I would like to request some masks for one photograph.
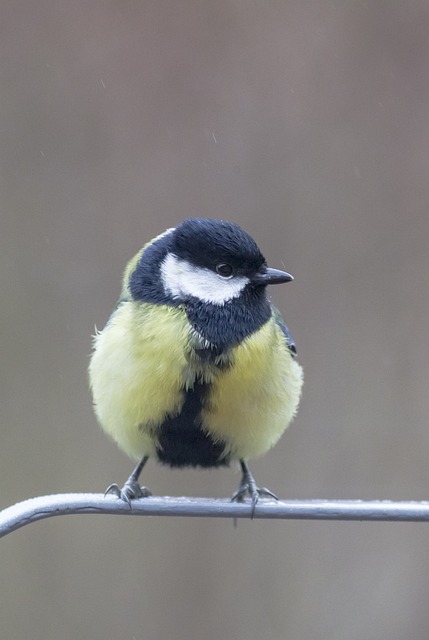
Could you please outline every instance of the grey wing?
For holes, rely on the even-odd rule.
[[[296,357],[297,353],[295,342],[287,326],[282,322],[277,321],[278,325],[281,329],[285,337],[287,345],[293,357]]]
[[[282,331],[285,337],[287,345],[292,356],[296,358],[297,352],[296,345],[294,340],[290,331],[284,322],[280,313],[277,308],[273,307],[273,315],[276,322],[279,327]]]

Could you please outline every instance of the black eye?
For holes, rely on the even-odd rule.
[[[227,278],[233,275],[233,270],[232,266],[226,263],[221,263],[216,266],[216,272],[222,277]]]

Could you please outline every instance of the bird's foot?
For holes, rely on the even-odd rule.
[[[252,509],[251,514],[251,518],[253,518],[256,506],[260,497],[266,497],[277,501],[278,497],[268,489],[264,487],[261,488],[257,486],[255,481],[247,466],[243,471],[243,475],[237,491],[231,496],[231,501],[236,502],[245,502],[246,498],[250,496]]]
[[[145,486],[141,486],[137,481],[130,478],[124,485],[121,490],[118,484],[115,483],[110,485],[106,490],[104,495],[112,494],[116,496],[126,502],[131,509],[131,500],[146,497],[148,497],[152,495],[149,489]]]

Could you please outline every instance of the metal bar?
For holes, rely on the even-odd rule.
[[[132,508],[114,496],[99,494],[81,494],[61,494],[38,497],[18,503],[0,512],[0,537],[5,536],[13,531],[36,521],[61,515],[82,514],[100,514],[142,516],[148,516],[238,518],[250,518],[252,509],[250,503],[234,503],[227,499],[176,497],[150,497],[132,501]],[[261,500],[256,507],[253,519],[297,519],[322,520],[385,521],[429,522],[429,502],[405,501],[397,502],[385,500],[381,501],[341,500],[279,500],[278,502]]]

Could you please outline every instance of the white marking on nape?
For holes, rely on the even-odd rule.
[[[195,266],[186,260],[182,260],[172,253],[168,253],[161,265],[161,276],[165,291],[177,299],[183,299],[189,296],[195,297],[204,302],[221,305],[239,296],[250,280],[244,276],[235,276],[229,279],[223,278],[216,273],[209,269]]]

